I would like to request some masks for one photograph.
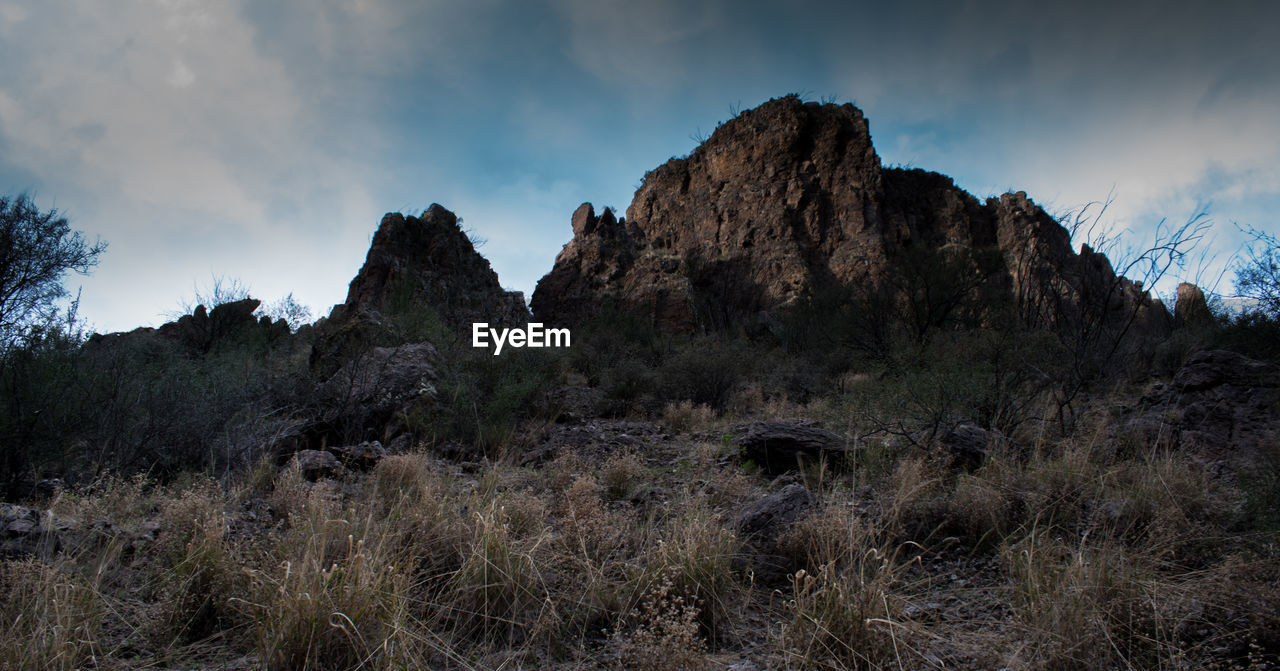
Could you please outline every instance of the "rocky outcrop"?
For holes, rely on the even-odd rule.
[[[1234,352],[1219,350],[1209,350],[1194,353],[1168,384],[1156,384],[1145,396],[1124,422],[1128,434],[1137,436],[1145,445],[1170,445],[1193,450],[1240,465],[1249,466],[1275,459],[1277,442],[1280,438],[1280,366],[1254,360]]]
[[[902,295],[902,268],[944,258],[968,291],[993,291],[1018,305],[1021,318],[1030,325],[1051,325],[1081,319],[1086,311],[1120,304],[1147,311],[1137,322],[1167,329],[1167,312],[1136,285],[1116,276],[1105,257],[1086,248],[1075,255],[1066,229],[1020,192],[980,202],[941,174],[883,167],[872,145],[867,119],[855,106],[810,103],[789,97],[772,100],[725,123],[687,157],[672,159],[646,175],[623,219],[584,203],[571,217],[574,234],[534,293],[532,307],[537,320],[570,326],[613,306],[625,313],[640,315],[668,331],[704,331],[754,323],[766,315],[837,287],[896,289]]]
[[[401,420],[417,412],[428,412],[435,409],[440,356],[432,344],[423,342],[393,347],[376,347],[346,363],[317,389],[322,411],[322,422],[333,436],[350,440],[389,440],[402,431]]]
[[[478,254],[456,215],[436,203],[418,217],[388,212],[381,221],[361,269],[350,284],[346,301],[334,307],[329,316],[317,323],[317,334],[311,356],[312,371],[322,378],[332,374],[343,364],[374,346],[394,345],[425,337],[432,329],[447,328],[465,335],[473,322],[487,322],[495,328],[522,325],[530,320],[523,294],[504,290],[488,261]]]
[[[1214,319],[1203,291],[1194,284],[1183,282],[1176,287],[1176,298],[1174,315],[1176,322],[1180,325],[1194,327],[1205,327],[1213,325]]]
[[[232,345],[254,339],[264,342],[287,341],[291,332],[286,319],[274,320],[267,316],[254,316],[261,302],[253,297],[218,305],[209,310],[203,305],[199,305],[189,314],[155,328],[142,327],[126,333],[94,334],[89,339],[90,347],[98,349],[108,348],[162,346],[177,346],[189,354],[200,355],[206,354],[222,345]]]
[[[505,291],[487,260],[477,253],[456,215],[438,204],[433,204],[419,218],[391,212],[384,216],[375,234],[364,265],[350,284],[346,302],[335,308],[330,321],[364,315],[388,316],[429,306],[446,325],[457,327],[479,321],[508,326],[527,323],[528,313],[522,293]]]

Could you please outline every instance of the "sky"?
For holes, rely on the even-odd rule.
[[[1215,227],[1183,276],[1231,293],[1230,259],[1245,239],[1235,224],[1280,233],[1280,8],[1275,2],[821,2],[576,0],[443,2],[394,0],[0,0],[0,194],[28,193],[42,209],[56,209],[90,240],[100,238],[110,245],[91,276],[68,275],[67,287],[81,292],[80,315],[99,333],[159,324],[217,277],[237,281],[266,301],[292,294],[318,317],[343,300],[384,212],[418,213],[437,202],[461,216],[506,287],[530,293],[572,235],[569,216],[582,201],[625,210],[644,172],[683,154],[734,113],[784,94],[856,104],[865,112],[882,162],[943,172],[979,198],[1021,189],[1055,215],[1113,196],[1102,223],[1135,245],[1150,238],[1160,221],[1178,225],[1205,208]]]

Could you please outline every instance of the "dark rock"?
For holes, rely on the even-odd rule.
[[[44,498],[52,498],[65,489],[64,481],[59,478],[46,478],[36,482],[34,487],[37,495]]]
[[[790,484],[777,493],[768,495],[746,505],[732,516],[733,527],[753,551],[749,563],[757,579],[767,584],[779,581],[790,571],[789,561],[779,554],[778,540],[815,504],[814,496],[801,484]]]
[[[351,282],[345,303],[335,306],[327,318],[316,324],[317,337],[311,360],[312,369],[323,378],[371,345],[387,345],[402,342],[404,330],[421,337],[423,329],[444,327],[468,333],[472,322],[487,322],[494,328],[524,325],[530,318],[522,293],[505,291],[487,260],[477,253],[458,217],[436,203],[418,217],[389,212],[381,220],[362,268]]]
[[[340,477],[345,473],[345,469],[340,461],[332,453],[316,450],[300,450],[294,457],[297,463],[302,477],[309,481],[314,482],[320,479],[332,479]]]
[[[1214,319],[1203,291],[1194,284],[1184,282],[1177,285],[1174,318],[1178,324],[1193,327],[1205,327],[1210,326],[1214,323]]]
[[[505,327],[528,323],[528,313],[522,294],[503,290],[488,261],[478,254],[456,215],[437,204],[433,204],[419,218],[391,212],[384,216],[375,234],[364,265],[351,283],[344,307],[344,313],[375,312],[386,315],[420,306],[430,306],[447,325],[459,327],[478,320]]]
[[[262,302],[252,298],[217,305],[210,311],[200,304],[189,314],[155,328],[139,328],[126,333],[94,334],[88,340],[89,348],[116,350],[131,348],[144,350],[175,346],[190,355],[205,355],[220,346],[257,340],[266,343],[276,343],[289,340],[291,334],[287,321],[253,316]]]
[[[14,504],[0,503],[0,558],[17,558],[35,555],[47,555],[57,551],[64,544],[63,533],[69,529],[69,525],[63,521],[54,519],[47,513]]]
[[[1274,450],[1274,442],[1280,434],[1280,366],[1254,360],[1234,352],[1217,350],[1194,353],[1175,375],[1171,384],[1155,384],[1134,410],[1127,411],[1122,421],[1122,428],[1146,445],[1165,445],[1197,450],[1215,459],[1221,458],[1242,466],[1256,466],[1267,450]]]
[[[591,419],[578,424],[562,424],[549,427],[539,436],[535,443],[521,458],[521,465],[536,465],[544,463],[566,452],[576,452],[582,455],[602,458],[619,451],[632,450],[644,452],[660,446],[671,441],[671,436],[665,428],[656,423]]]
[[[435,408],[437,371],[440,361],[438,352],[431,344],[423,342],[395,347],[378,347],[346,363],[319,387],[319,395],[324,405],[324,423],[334,428],[334,432],[348,438],[365,439],[384,439],[401,432],[400,419],[411,412],[430,412]]]
[[[1097,304],[1141,312],[1132,330],[1157,331],[1171,327],[1167,311],[1134,283],[1117,277],[1104,256],[1086,248],[1073,254],[1069,233],[1021,191],[980,202],[940,174],[883,167],[872,145],[868,121],[854,106],[807,103],[790,96],[769,101],[724,123],[687,157],[674,159],[646,174],[622,220],[607,211],[598,218],[589,203],[581,205],[572,216],[573,236],[536,288],[531,305],[538,321],[568,326],[596,316],[611,306],[623,313],[640,316],[666,331],[699,332],[774,323],[771,313],[787,310],[809,297],[843,287],[891,287],[909,258],[931,250],[966,265],[965,275],[981,278],[962,291],[996,295],[1019,308],[1027,326],[1068,326]],[[1003,262],[978,274],[977,257],[990,250]]]
[[[1224,385],[1239,389],[1280,387],[1280,366],[1251,359],[1238,353],[1224,350],[1205,350],[1191,355],[1184,366],[1174,375],[1173,384],[1178,391],[1183,393],[1205,391]]]
[[[383,457],[387,456],[387,451],[380,442],[375,440],[363,442],[355,445],[332,447],[328,448],[329,452],[339,459],[345,468],[355,471],[370,471]]]
[[[739,446],[741,460],[750,460],[772,475],[777,475],[789,470],[796,469],[803,460],[814,460],[825,459],[829,462],[840,463],[848,456],[849,449],[846,441],[842,436],[816,427],[787,422],[770,421],[747,424],[736,427],[731,432],[734,442]]]
[[[402,433],[395,437],[388,445],[386,451],[390,454],[403,454],[409,452],[413,447],[413,439],[411,435],[407,433]]]

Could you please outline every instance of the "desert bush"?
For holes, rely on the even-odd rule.
[[[1211,342],[1214,347],[1233,350],[1254,358],[1280,362],[1280,315],[1267,313],[1257,310],[1251,310],[1232,317],[1223,317],[1221,325],[1211,336]]]
[[[710,406],[703,404],[696,405],[693,401],[687,399],[677,402],[668,402],[662,411],[662,419],[665,425],[678,432],[685,432],[693,430],[700,430],[709,427],[718,415]]]
[[[640,548],[645,553],[643,568],[630,577],[625,588],[626,604],[620,613],[631,613],[656,586],[668,580],[672,583],[667,593],[672,597],[681,597],[689,604],[697,604],[699,630],[712,642],[731,627],[732,615],[744,594],[740,582],[733,569],[735,560],[742,551],[742,540],[723,527],[713,512],[701,506],[691,505],[666,520],[661,529]]]
[[[461,566],[449,579],[449,599],[442,610],[449,628],[458,638],[495,645],[517,646],[524,642],[540,619],[540,612],[548,601],[548,594],[541,574],[543,562],[539,556],[539,539],[516,539],[497,506],[491,504],[475,513],[470,522],[472,536],[463,554]]]
[[[375,667],[385,651],[409,646],[410,642],[397,640],[405,636],[407,615],[404,577],[374,541],[367,547],[365,541],[349,534],[345,550],[336,556],[320,539],[311,539],[274,570],[257,572],[253,577],[258,583],[255,590],[261,600],[252,610],[256,624],[256,647],[265,668],[283,671],[320,668],[349,669]]]
[[[611,454],[600,468],[600,473],[605,495],[609,500],[619,500],[628,498],[638,483],[642,482],[645,474],[645,468],[642,462],[634,452],[627,451]]]
[[[699,405],[706,405],[718,410],[722,410],[740,382],[750,374],[749,364],[754,358],[750,347],[738,340],[726,340],[716,337],[694,338],[663,359],[658,375],[661,394],[669,400],[686,400]]]
[[[92,477],[108,470],[124,474],[146,471],[158,476],[171,476],[179,472],[206,469],[224,474],[254,463],[264,445],[291,421],[287,408],[297,404],[301,364],[287,362],[286,344],[267,341],[225,342],[206,353],[191,353],[178,343],[146,332],[88,341],[60,341],[26,353],[20,380],[17,369],[9,369],[9,385],[3,391],[18,414],[13,420],[33,458],[29,469],[63,475],[69,479]]]
[[[614,653],[624,668],[647,671],[693,671],[710,668],[706,642],[700,635],[698,621],[700,610],[699,605],[677,592],[674,578],[668,575],[650,589],[639,604],[621,620],[611,639]]]
[[[554,352],[539,350],[514,350],[495,357],[489,352],[470,349],[445,358],[447,365],[438,386],[440,399],[446,404],[446,408],[408,419],[410,431],[435,441],[456,441],[475,446],[485,457],[498,458],[508,448],[520,423],[533,418],[547,391],[558,376],[559,356]]]
[[[985,331],[955,331],[936,334],[925,346],[897,340],[896,348],[874,370],[874,374],[845,387],[842,410],[860,436],[872,439],[885,436],[928,450],[957,425],[967,421],[1011,435],[1027,423],[1040,418],[1048,379],[1040,368],[1051,355],[1051,342],[1034,334],[1013,334]]]
[[[1077,544],[1055,539],[1050,531],[1034,529],[1004,552],[1013,587],[1013,604],[1024,644],[1015,661],[1022,667],[1041,669],[1178,668],[1194,668],[1195,662],[1188,659],[1184,637],[1192,623],[1205,623],[1206,604],[1217,600],[1213,593],[1195,584],[1196,578],[1172,578],[1160,575],[1143,557],[1112,543]]]

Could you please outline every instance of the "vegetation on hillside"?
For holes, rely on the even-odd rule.
[[[188,331],[86,338],[68,321],[61,273],[52,275],[26,314],[6,318],[0,421],[7,500],[39,507],[42,545],[0,560],[0,667],[16,669],[140,668],[321,669],[712,669],[750,662],[757,668],[1267,669],[1280,667],[1280,468],[1280,442],[1262,443],[1250,469],[1182,449],[1118,420],[1198,349],[1228,347],[1275,361],[1279,312],[1263,299],[1274,285],[1275,238],[1260,233],[1239,289],[1261,299],[1259,309],[1155,342],[1135,341],[1134,330],[1087,323],[1065,330],[1041,329],[1025,311],[1035,301],[999,307],[983,300],[986,271],[1004,262],[996,252],[912,255],[882,284],[815,295],[775,321],[736,331],[694,336],[663,334],[633,315],[609,309],[576,329],[569,350],[476,350],[429,307],[405,302],[377,322],[280,330],[269,320],[189,345]],[[432,404],[414,404],[393,420],[411,438],[403,451],[383,457],[369,472],[311,480],[277,445],[312,435],[366,438],[364,425],[315,427],[320,385],[340,367],[313,354],[354,359],[378,347],[423,341],[439,351]],[[772,476],[737,451],[735,426],[764,420],[813,422],[842,435],[852,456]],[[813,494],[813,505],[782,530],[771,550],[785,577],[772,579],[752,563],[764,551],[739,523],[745,509],[796,484]],[[944,442],[962,424],[1001,435],[975,463],[957,465]],[[87,270],[100,252],[59,221],[60,240],[80,250],[62,270]],[[54,222],[28,205],[17,221]]]

